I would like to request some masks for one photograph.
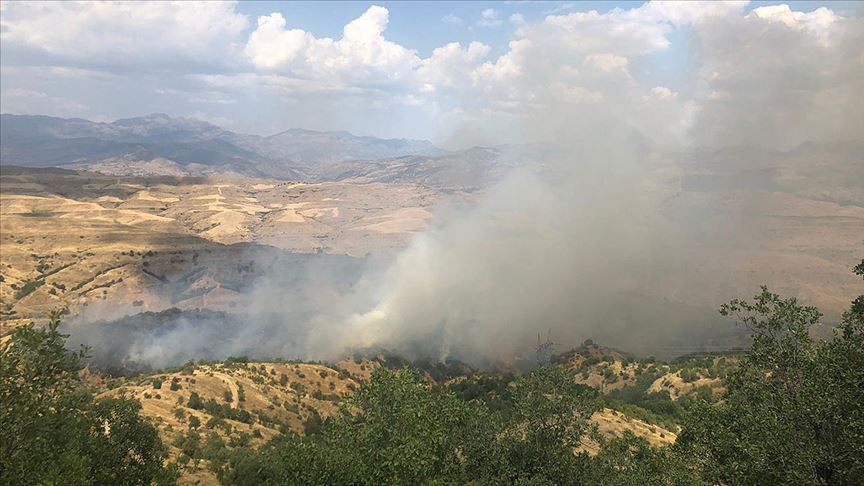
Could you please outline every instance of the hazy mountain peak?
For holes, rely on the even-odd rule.
[[[383,139],[367,136],[356,136],[346,131],[328,132],[292,128],[268,137],[234,133],[207,122],[192,118],[174,117],[161,112],[136,117],[126,118],[107,123],[92,122],[87,120],[25,115],[2,115],[2,148],[0,163],[36,167],[74,165],[86,168],[109,159],[116,166],[116,160],[123,160],[125,165],[161,158],[183,167],[202,165],[217,173],[236,172],[246,175],[296,179],[302,176],[298,169],[351,160],[370,160],[412,155],[434,156],[447,153],[425,140]],[[138,169],[130,166],[128,170],[138,173]],[[199,168],[190,175],[199,175]]]

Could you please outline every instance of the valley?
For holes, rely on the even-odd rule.
[[[122,306],[128,312],[163,310],[168,307],[230,309],[243,300],[239,290],[250,286],[263,271],[264,254],[284,254],[299,261],[311,259],[317,254],[363,257],[371,253],[393,253],[430,222],[432,208],[440,196],[436,191],[412,184],[295,183],[272,180],[221,180],[165,177],[119,177],[57,169],[17,169],[4,166],[0,184],[0,243],[3,252],[1,292],[4,334],[23,320],[44,318],[49,308],[64,307],[76,315],[89,306]]]

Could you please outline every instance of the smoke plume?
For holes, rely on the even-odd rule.
[[[351,268],[316,263],[307,267],[300,282],[287,282],[288,269],[277,262],[262,262],[273,270],[252,289],[250,313],[241,317],[179,317],[151,330],[110,339],[125,358],[166,366],[186,359],[241,354],[333,360],[348,350],[381,347],[411,358],[458,359],[485,367],[530,350],[538,333],[550,334],[564,348],[589,338],[627,350],[666,355],[728,336],[728,328],[717,328],[715,307],[723,300],[738,296],[742,286],[722,266],[730,254],[758,241],[756,229],[730,207],[748,211],[748,187],[726,187],[708,171],[708,191],[681,201],[686,170],[698,170],[708,151],[736,147],[738,168],[753,163],[769,148],[789,149],[805,142],[862,141],[861,20],[844,18],[824,8],[806,14],[784,7],[764,7],[745,13],[742,5],[725,4],[709,11],[686,4],[649,4],[633,10],[553,16],[520,28],[506,55],[473,68],[459,66],[460,82],[429,91],[457,107],[440,117],[452,127],[451,145],[476,140],[510,143],[543,142],[548,149],[543,157],[528,158],[481,194],[471,207],[441,205],[431,226],[393,259],[352,263]],[[667,48],[669,32],[686,25],[692,41],[678,91],[639,80],[638,72],[649,79],[654,54]],[[98,325],[77,325],[76,334],[99,342]],[[744,203],[719,205],[724,189]],[[748,290],[764,282],[751,281]]]

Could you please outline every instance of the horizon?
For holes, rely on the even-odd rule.
[[[630,121],[634,129],[668,146],[708,135],[714,145],[758,140],[747,133],[725,134],[718,140],[709,127],[713,113],[736,108],[737,97],[756,83],[777,83],[777,106],[795,111],[793,97],[801,95],[831,111],[824,88],[783,86],[783,78],[749,78],[747,60],[715,65],[731,71],[719,78],[704,68],[729,57],[723,46],[732,41],[779,52],[794,48],[798,65],[777,65],[778,70],[820,71],[820,57],[843,55],[843,24],[861,21],[862,2],[733,2],[712,4],[677,2],[428,3],[344,2],[336,4],[257,2],[166,5],[126,2],[113,9],[90,4],[3,2],[0,67],[2,112],[74,118],[103,122],[154,113],[201,120],[238,132],[267,136],[291,126],[316,131],[341,131],[378,138],[427,140],[443,148],[498,145],[516,132],[525,144],[556,136],[527,128],[541,122],[535,105],[566,104],[587,113],[618,110],[620,103],[639,104],[641,113]],[[758,141],[773,146],[796,145],[792,131],[779,127]],[[848,73],[829,71],[830,84],[846,84]],[[822,138],[850,130],[841,126],[816,130]],[[732,29],[716,37],[719,24]],[[754,29],[770,29],[770,36],[758,34]]]
[[[386,138],[373,135],[362,135],[346,130],[315,130],[299,126],[292,126],[266,135],[257,135],[264,138],[272,137],[292,131],[300,131],[325,134],[339,134],[343,133],[358,138],[370,138],[378,140],[389,141],[399,140],[417,142],[427,142],[439,149],[449,152],[465,151],[476,148],[495,148],[513,145],[555,145],[554,141],[540,141],[518,144],[504,142],[492,145],[469,145],[453,148],[441,148],[428,139],[394,138]],[[80,120],[100,124],[110,124],[122,121],[137,119],[143,119],[156,116],[163,116],[175,120],[187,120],[206,123],[212,126],[224,129],[224,127],[212,122],[192,116],[173,116],[159,112],[154,112],[103,121],[97,121],[79,117],[63,117],[41,114],[28,114],[0,113],[0,116],[41,117],[52,118],[64,120]],[[804,140],[794,146],[779,150],[765,150],[780,152],[791,152],[808,145],[815,144],[819,145],[836,144],[864,144],[864,141],[852,138],[824,142]],[[765,149],[754,144],[741,144],[714,148],[717,152],[726,149],[744,148],[753,149]],[[242,130],[227,130],[242,135],[256,135]]]

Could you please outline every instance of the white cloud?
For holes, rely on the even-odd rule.
[[[443,22],[449,24],[460,24],[462,23],[462,19],[458,16],[455,15],[451,13],[451,14],[444,15],[441,20]]]
[[[250,36],[245,48],[245,52],[257,66],[270,69],[279,66],[294,59],[305,50],[313,39],[311,35],[300,29],[285,30],[286,22],[281,13],[273,13],[268,16],[262,16],[258,18],[258,27]]]
[[[0,25],[0,37],[6,50],[23,49],[61,61],[91,65],[119,65],[131,67],[146,67],[156,65],[190,63],[201,64],[212,63],[221,64],[228,61],[248,24],[247,18],[235,11],[236,2],[109,2],[2,2],[5,7]]]
[[[604,94],[597,92],[578,86],[558,86],[557,88],[560,92],[560,99],[568,103],[601,103],[604,99]]]
[[[501,26],[503,22],[499,17],[499,13],[496,9],[488,8],[481,12],[481,18],[477,21],[476,25],[479,27],[488,28],[496,28]]]
[[[470,85],[472,70],[484,60],[490,51],[490,47],[479,42],[473,42],[465,49],[458,43],[451,43],[434,50],[431,57],[423,61],[423,65],[418,73],[424,85],[426,92],[435,91],[437,87],[462,88]]]
[[[678,93],[673,91],[666,87],[662,86],[658,86],[651,89],[651,94],[656,98],[660,100],[672,100],[677,99]]]
[[[490,58],[493,48],[480,42],[446,43],[424,58],[411,48],[386,38],[390,12],[376,5],[343,27],[341,37],[332,40],[292,26],[292,17],[276,12],[258,18],[252,30],[234,3],[33,3],[3,2],[2,31],[3,105],[19,111],[99,116],[97,106],[151,107],[139,101],[156,92],[165,103],[173,99],[194,111],[212,110],[211,117],[232,115],[218,107],[235,108],[236,116],[255,121],[260,107],[292,105],[291,116],[315,116],[321,103],[331,108],[317,120],[337,126],[354,109],[354,119],[365,119],[371,110],[412,109],[412,124],[464,131],[464,123],[473,123],[477,133],[532,135],[551,120],[572,127],[610,116],[660,140],[689,137],[701,144],[757,143],[783,146],[808,139],[860,138],[864,103],[860,82],[864,77],[864,27],[860,18],[843,18],[826,7],[800,13],[783,4],[745,11],[746,2],[652,2],[630,9],[614,8],[606,12],[575,11],[576,3],[538,21],[527,22],[520,13],[507,17],[491,7],[481,12],[478,25],[497,28],[507,20],[517,28],[503,54]],[[672,88],[643,82],[652,67],[652,54],[669,49],[674,30],[686,26],[695,41],[688,46],[696,63],[682,71]],[[112,87],[118,102],[96,103],[105,87]],[[463,20],[450,13],[440,21],[454,24]]]
[[[414,51],[386,39],[383,35],[389,21],[389,12],[384,7],[372,6],[367,11],[344,27],[342,39],[317,38],[312,34],[299,29],[286,29],[287,23],[281,14],[276,13],[258,19],[258,28],[250,35],[245,51],[255,66],[302,79],[328,79],[342,82],[348,85],[371,85],[391,83],[410,82],[414,71],[421,63]]]
[[[749,0],[737,1],[719,1],[707,2],[699,0],[689,0],[661,1],[653,0],[634,10],[635,15],[649,22],[669,22],[677,26],[699,23],[711,19],[741,14],[749,3]]]
[[[755,17],[773,22],[778,22],[790,28],[808,32],[818,36],[824,36],[828,34],[832,25],[841,19],[828,8],[822,7],[810,12],[792,11],[788,5],[783,4],[781,5],[767,6],[754,9],[747,17]]]
[[[590,54],[585,57],[583,64],[585,65],[604,72],[618,71],[618,70],[626,72],[629,62],[627,58],[613,54]]]

